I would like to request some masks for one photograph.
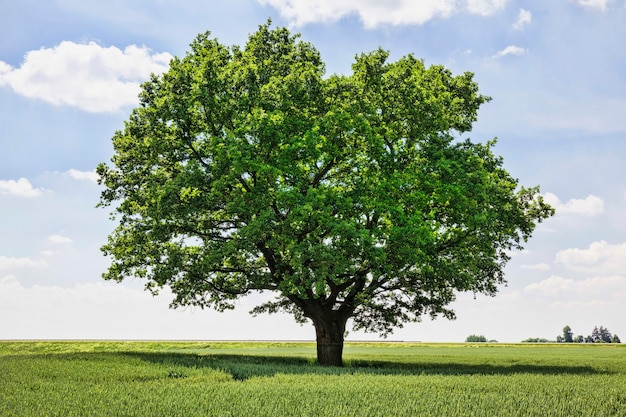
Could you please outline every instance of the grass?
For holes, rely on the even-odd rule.
[[[626,345],[556,345],[347,343],[344,354],[346,367],[338,369],[314,365],[315,349],[314,343],[230,342],[0,342],[0,416],[346,416],[626,416]]]

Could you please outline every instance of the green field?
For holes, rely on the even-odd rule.
[[[0,342],[0,416],[273,416],[626,416],[626,345],[585,345],[349,343],[345,347],[345,368],[325,368],[314,365],[315,347],[313,343],[229,342]]]

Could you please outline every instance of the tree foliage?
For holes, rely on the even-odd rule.
[[[355,328],[387,335],[394,328],[425,316],[455,318],[449,305],[460,290],[493,295],[504,280],[503,269],[512,250],[520,249],[539,221],[553,215],[553,209],[542,201],[537,187],[523,188],[502,166],[504,161],[492,152],[495,141],[477,144],[460,136],[471,129],[479,107],[490,99],[480,94],[471,72],[455,76],[442,66],[427,67],[411,55],[390,63],[388,51],[378,50],[357,56],[350,75],[327,76],[318,50],[282,28],[272,29],[270,22],[251,35],[245,47],[226,47],[207,33],[198,35],[185,57],[172,59],[169,72],[143,83],[139,105],[112,139],[115,151],[111,165],[100,164],[97,171],[104,186],[100,206],[114,205],[113,217],[119,222],[102,251],[113,260],[103,278],[117,280],[132,276],[145,279],[152,292],[168,285],[174,294],[173,307],[192,305],[220,310],[232,308],[236,299],[252,292],[272,291],[277,298],[257,307],[253,313],[287,311],[301,321],[312,320],[316,330],[319,362],[340,365],[346,321],[351,318]]]
[[[585,337],[581,335],[574,337],[570,327],[566,325],[563,329],[563,335],[557,336],[556,342],[561,343],[573,343],[571,342],[580,343],[622,343],[617,335],[612,335],[608,328],[601,326],[599,327],[595,326],[591,334]]]
[[[554,341],[543,338],[528,338],[524,340],[523,339],[521,343],[553,343]]]
[[[599,327],[595,326],[591,334],[591,339],[593,343],[612,343],[613,337],[608,329],[602,326]]]
[[[571,343],[575,340],[574,339],[573,333],[569,325],[566,325],[563,329],[563,335],[561,336],[557,336],[557,340],[556,341],[560,343]]]
[[[466,338],[465,342],[487,342],[487,338],[483,335],[476,335],[472,334]]]

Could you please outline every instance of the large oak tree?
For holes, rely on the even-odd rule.
[[[272,291],[277,298],[254,309],[253,313],[287,311],[300,321],[311,320],[316,330],[318,363],[341,366],[346,323],[351,318],[354,328],[383,334],[426,315],[455,317],[449,306],[458,291],[495,295],[511,250],[520,249],[539,221],[553,214],[553,209],[542,201],[538,188],[523,188],[502,166],[502,159],[492,153],[494,142],[474,143],[460,136],[470,131],[480,106],[490,99],[480,94],[470,72],[455,76],[441,66],[429,66],[410,55],[391,63],[383,49],[355,57],[352,74],[327,76],[318,50],[283,28],[273,29],[268,22],[251,35],[245,47],[226,47],[208,33],[197,36],[185,58],[172,60],[169,71],[142,84],[139,106],[134,109],[123,129],[112,138],[115,151],[111,165],[100,164],[97,171],[104,186],[100,206],[113,206],[113,216],[119,223],[102,250],[113,259],[104,279],[144,278],[152,292],[167,285],[175,296],[172,307],[191,305],[225,310],[239,297],[255,292]]]

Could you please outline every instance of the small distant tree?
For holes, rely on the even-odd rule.
[[[573,333],[569,325],[566,325],[563,329],[563,342],[568,343],[572,343],[573,341]]]
[[[621,343],[620,339],[619,339],[618,335],[614,334],[612,338],[612,343]]]
[[[556,342],[559,343],[572,343],[574,340],[573,333],[570,326],[566,325],[563,329],[563,334],[558,336],[557,335]]]
[[[611,343],[612,341],[612,336],[609,330],[608,329],[601,326],[599,330],[600,336],[601,341],[605,343]]]
[[[600,331],[596,325],[593,330],[590,336],[591,338],[592,343],[598,343],[602,341],[602,339]]]
[[[483,335],[471,335],[467,337],[465,341],[468,342],[487,342],[487,338]]]
[[[584,337],[581,335],[579,335],[575,337],[573,341],[576,343],[583,343],[584,341]]]

